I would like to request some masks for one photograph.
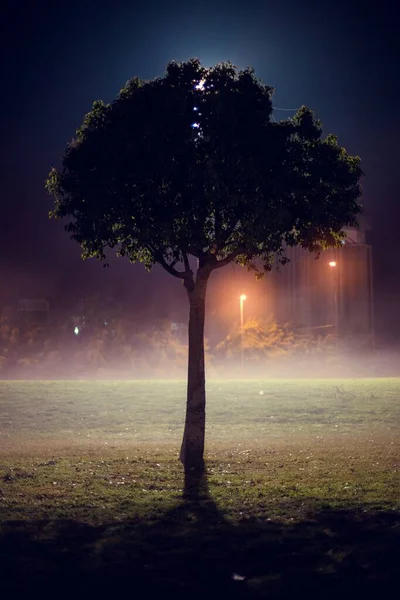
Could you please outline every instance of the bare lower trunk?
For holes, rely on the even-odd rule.
[[[205,389],[204,326],[205,322],[205,308],[206,290],[209,274],[199,269],[197,274],[196,281],[191,288],[187,288],[190,306],[188,344],[189,348],[188,359],[188,374],[186,415],[184,432],[180,455],[180,459],[184,466],[186,472],[193,470],[201,474],[204,470],[205,415],[206,396]]]

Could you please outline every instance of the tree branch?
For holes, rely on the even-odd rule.
[[[174,264],[176,264],[176,260],[173,264],[168,264],[164,258],[161,253],[155,251],[155,249],[149,246],[149,249],[158,263],[170,274],[180,279],[185,279],[188,275],[188,270],[182,271],[178,271],[174,268]]]
[[[223,247],[225,246],[229,243],[229,239],[233,234],[236,230],[237,227],[240,222],[241,221],[235,218],[229,224],[229,225],[226,230],[224,236],[221,235],[220,243],[222,248]]]
[[[243,253],[243,249],[239,250],[237,250],[231,253],[224,259],[217,261],[211,265],[211,269],[213,270],[224,267],[225,266],[233,261],[238,256]]]
[[[187,271],[178,271],[172,266],[167,263],[164,259],[160,257],[161,258],[157,258],[157,262],[170,274],[177,278],[184,279],[187,277]]]
[[[185,268],[185,272],[191,272],[188,256],[186,252],[182,252],[184,263]]]

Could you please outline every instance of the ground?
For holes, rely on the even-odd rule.
[[[0,382],[0,565],[2,585],[14,593],[53,590],[70,594],[87,589],[99,597],[130,588],[133,595],[151,597],[170,592],[176,597],[286,598],[297,597],[373,597],[398,584],[400,504],[399,449],[400,415],[400,379],[361,379],[357,380],[213,381],[208,383],[207,474],[198,499],[183,498],[183,477],[178,455],[183,426],[185,399],[185,382]]]

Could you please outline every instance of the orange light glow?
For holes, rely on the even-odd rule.
[[[329,264],[330,267],[336,267],[337,265],[336,261],[330,261]]]
[[[240,300],[243,301],[245,301],[247,298],[247,296],[243,294],[240,296]]]

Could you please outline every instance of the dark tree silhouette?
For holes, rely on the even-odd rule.
[[[361,170],[358,157],[349,156],[332,135],[322,139],[321,124],[305,106],[293,118],[277,123],[271,118],[273,89],[257,79],[252,69],[239,70],[228,62],[206,70],[197,59],[183,63],[169,63],[165,76],[148,82],[133,78],[110,105],[97,100],[65,152],[61,169],[51,171],[46,186],[55,199],[52,217],[69,219],[66,229],[81,246],[84,258],[95,257],[106,261],[105,249],[109,246],[132,262],[141,261],[148,270],[157,263],[173,276],[182,280],[189,299],[189,355],[186,417],[181,456],[186,472],[192,468],[200,472],[204,469],[205,405],[204,328],[207,281],[213,271],[234,262],[254,270],[257,276],[270,269],[274,259],[285,263],[285,247],[299,245],[313,252],[340,243],[343,225],[356,223],[359,206]]]

